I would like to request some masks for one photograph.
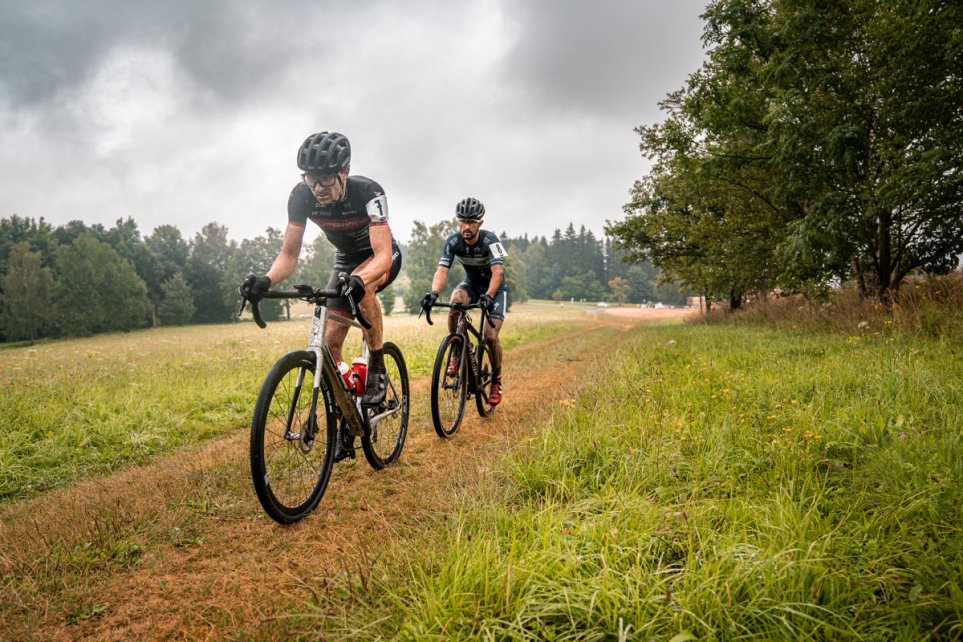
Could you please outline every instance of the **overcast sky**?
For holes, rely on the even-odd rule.
[[[486,204],[486,228],[512,235],[547,235],[571,222],[601,235],[605,219],[619,219],[631,185],[648,169],[632,128],[663,119],[657,104],[702,64],[701,20],[706,0],[296,0],[272,1],[0,0],[0,216],[42,217],[55,226],[76,219],[111,227],[118,218],[132,216],[145,236],[159,224],[174,224],[189,239],[208,222],[226,225],[232,239],[250,238],[286,225],[286,198],[298,178],[296,151],[307,134],[326,129],[345,133],[353,145],[352,173],[376,179],[387,191],[391,227],[398,240],[408,241],[414,219],[430,224],[452,217],[456,202],[470,194]]]

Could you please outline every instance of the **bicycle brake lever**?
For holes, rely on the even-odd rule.
[[[252,315],[256,324],[262,329],[266,328],[266,324],[263,320],[260,314],[258,302],[252,300],[251,307]]]

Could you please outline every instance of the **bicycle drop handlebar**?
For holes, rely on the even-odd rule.
[[[307,285],[294,285],[296,289],[292,291],[272,290],[266,291],[261,298],[268,299],[301,299],[314,304],[322,304],[326,299],[331,298],[344,297],[350,305],[352,316],[366,329],[370,329],[372,325],[363,314],[360,308],[351,296],[343,296],[341,289],[326,290]],[[266,324],[261,317],[259,309],[259,300],[253,300],[242,296],[241,308],[238,315],[242,314],[246,303],[250,303],[252,315],[256,324],[261,328],[266,328]],[[348,282],[348,276],[345,272],[339,275],[342,285]]]
[[[465,312],[472,309],[482,309],[478,303],[475,303],[467,305],[459,303],[445,303],[436,301],[430,306],[422,309],[426,316],[426,320],[429,325],[433,325],[431,318],[431,307],[437,307],[450,308]],[[483,310],[483,316],[490,327],[494,328],[495,325],[487,311]]]

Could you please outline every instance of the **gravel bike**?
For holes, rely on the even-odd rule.
[[[454,308],[458,313],[455,332],[447,335],[440,343],[432,370],[431,393],[431,408],[434,427],[439,437],[446,438],[454,434],[462,421],[466,400],[474,397],[479,415],[484,418],[492,413],[496,407],[488,403],[493,371],[490,349],[480,330],[473,325],[469,311],[475,309],[481,309],[480,329],[486,324],[495,327],[486,309],[477,304],[443,303],[437,301],[424,310],[428,324],[433,325],[431,318],[431,307]]]
[[[362,405],[363,383],[353,391],[339,370],[324,338],[325,322],[330,319],[356,327],[370,328],[370,324],[349,296],[353,318],[328,313],[326,299],[341,296],[341,289],[325,290],[298,284],[293,291],[268,291],[262,298],[303,300],[315,305],[308,349],[289,352],[279,359],[265,377],[256,401],[250,432],[250,462],[253,485],[260,503],[269,516],[281,524],[289,524],[303,519],[318,505],[327,487],[334,464],[334,453],[339,429],[360,438],[365,458],[374,469],[382,469],[397,460],[404,445],[409,417],[409,380],[405,361],[399,348],[391,342],[384,342],[384,358],[387,380],[385,400],[376,406]],[[255,301],[251,301],[252,314],[259,328],[266,327]],[[369,356],[368,345],[363,343],[363,357]],[[346,284],[348,275],[341,273],[341,284]]]

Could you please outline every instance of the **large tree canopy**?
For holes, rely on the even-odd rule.
[[[941,274],[954,268],[963,245],[963,4],[938,0],[841,0],[833,2],[804,2],[800,0],[718,0],[710,4],[704,17],[708,60],[683,88],[662,103],[668,118],[658,126],[638,128],[643,153],[654,161],[650,175],[636,184],[625,219],[606,228],[631,256],[650,258],[674,278],[715,298],[736,297],[748,291],[823,285],[841,279],[854,279],[864,292],[888,301],[905,276],[915,270]]]

